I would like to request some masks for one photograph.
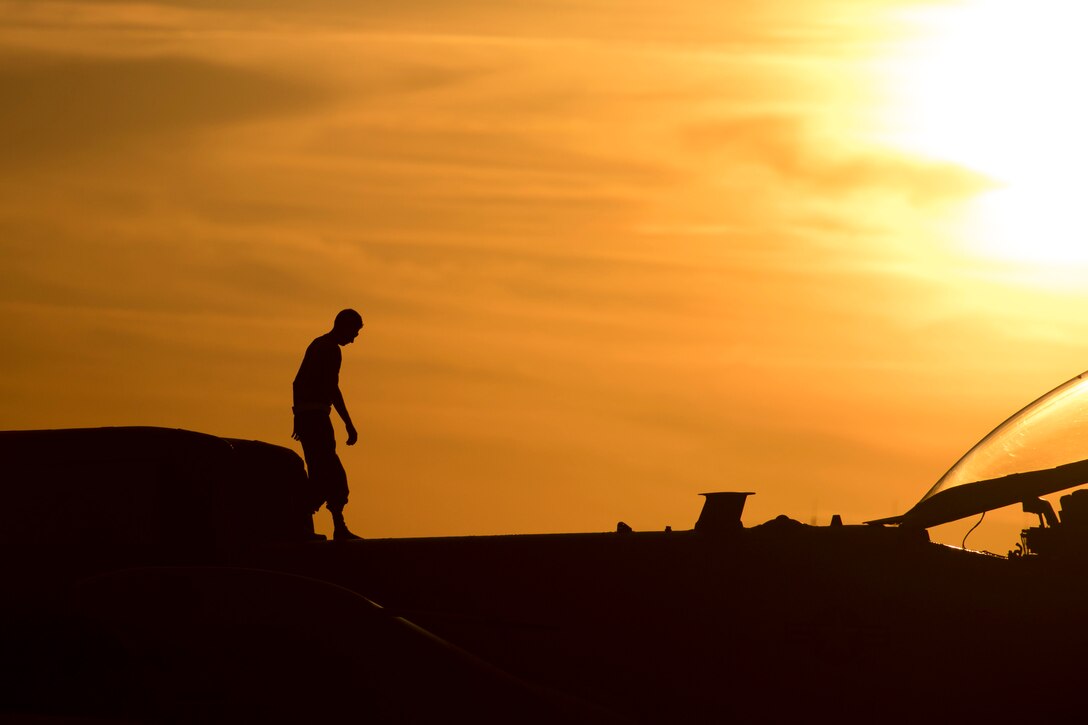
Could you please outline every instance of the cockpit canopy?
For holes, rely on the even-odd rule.
[[[903,515],[870,523],[894,523],[922,528],[943,524],[1005,506],[1034,500],[1041,496],[1088,483],[1088,371],[1052,390],[1017,412],[992,431],[955,463],[912,509]]]

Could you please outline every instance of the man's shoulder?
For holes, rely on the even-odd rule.
[[[314,338],[308,347],[338,347],[330,332]]]
[[[307,349],[307,353],[324,356],[328,356],[340,358],[340,349],[338,344],[332,337],[329,332],[316,338],[311,342]]]

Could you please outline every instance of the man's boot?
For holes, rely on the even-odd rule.
[[[351,532],[346,526],[344,520],[342,511],[331,511],[334,526],[333,537],[334,540],[358,540],[362,538]]]

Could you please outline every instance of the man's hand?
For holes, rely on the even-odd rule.
[[[355,444],[358,439],[358,435],[356,430],[353,425],[349,424],[348,423],[347,428],[348,437],[347,435],[346,445],[351,446]]]

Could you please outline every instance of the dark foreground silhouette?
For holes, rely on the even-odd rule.
[[[744,494],[710,496],[698,530],[677,531],[317,542],[310,540],[310,484],[299,456],[284,448],[175,430],[123,428],[0,433],[5,462],[0,548],[4,557],[0,699],[6,717],[95,718],[128,722],[431,722],[552,723],[823,720],[854,722],[1067,716],[1080,713],[1081,653],[1087,651],[1085,557],[1074,555],[1004,559],[932,544],[921,530],[867,526],[807,526],[783,517],[749,529],[738,524]]]

